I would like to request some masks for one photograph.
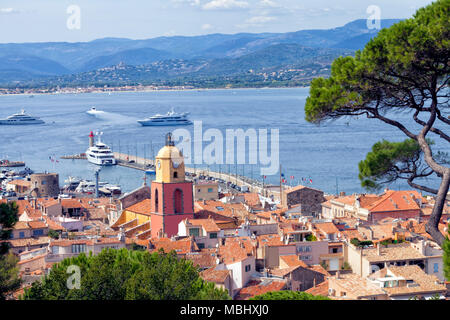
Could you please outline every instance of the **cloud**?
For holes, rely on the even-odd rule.
[[[204,30],[209,30],[213,28],[213,26],[209,24],[203,24],[201,28]]]
[[[263,24],[272,21],[276,20],[276,18],[275,17],[267,16],[256,16],[251,18],[250,18],[246,20],[246,23],[251,24]]]
[[[269,22],[277,20],[277,18],[272,16],[255,16],[245,20],[245,22],[243,24],[235,25],[239,28],[260,27]]]
[[[250,4],[246,1],[236,0],[213,0],[203,5],[202,8],[205,10],[214,10],[229,9],[244,8],[248,8]]]
[[[275,8],[276,7],[280,7],[276,2],[269,0],[262,0],[258,3],[262,6],[267,7],[271,7]]]
[[[19,10],[12,8],[0,8],[0,14],[15,14],[20,12]]]

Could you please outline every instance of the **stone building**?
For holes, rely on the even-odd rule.
[[[60,194],[59,179],[59,175],[56,173],[37,173],[30,176],[31,191],[31,195],[38,198],[43,197],[56,197]]]
[[[323,191],[322,191],[304,186],[300,185],[299,186],[283,191],[283,199],[282,203],[284,208],[290,209],[294,207],[297,207],[303,215],[314,216],[318,216],[322,211],[322,207],[321,205],[325,200]]]

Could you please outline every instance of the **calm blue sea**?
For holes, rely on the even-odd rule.
[[[154,155],[163,146],[165,133],[177,127],[142,127],[135,120],[159,113],[165,113],[173,107],[177,112],[191,112],[190,119],[203,121],[203,129],[216,128],[225,133],[225,129],[272,128],[280,130],[280,160],[283,172],[289,183],[296,183],[303,178],[312,179],[310,186],[321,189],[328,193],[343,191],[348,193],[363,192],[358,177],[358,162],[363,159],[374,143],[384,138],[396,141],[406,139],[402,132],[377,120],[365,119],[342,119],[319,126],[307,123],[304,119],[304,105],[309,89],[305,88],[289,89],[257,89],[135,92],[104,94],[78,94],[36,95],[32,98],[26,95],[10,96],[0,96],[0,118],[4,118],[23,109],[28,113],[42,118],[47,124],[32,126],[0,126],[0,158],[25,161],[27,166],[38,172],[49,171],[59,173],[61,186],[69,175],[89,179],[94,179],[94,166],[82,160],[60,160],[59,156],[85,152],[88,145],[88,135],[91,130],[104,132],[102,140],[118,151],[134,155],[150,157],[153,149]],[[129,191],[143,184],[143,172],[116,166],[102,169],[99,180],[122,185],[123,191]],[[261,179],[257,165],[238,165],[237,172],[255,178]],[[101,116],[96,117],[85,113],[93,106],[106,112]],[[210,165],[211,170],[229,171],[229,166]],[[267,177],[268,183],[279,183],[279,174]],[[449,152],[449,147],[435,139],[439,150]],[[406,184],[396,183],[389,187],[396,189],[409,188]],[[396,119],[411,119],[408,114],[395,114]],[[49,157],[59,159],[59,163],[50,161]],[[435,184],[436,180],[430,179],[427,184]],[[236,173],[236,168],[231,165],[231,171]],[[193,126],[187,127],[193,133]]]

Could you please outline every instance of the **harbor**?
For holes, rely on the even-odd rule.
[[[219,172],[203,168],[189,167],[185,168],[187,179],[189,180],[193,180],[197,179],[214,181],[219,183],[223,190],[227,190],[231,193],[247,192],[254,193],[259,193],[266,197],[272,197],[275,199],[279,199],[280,195],[280,185],[275,185],[265,184],[260,181],[235,173]],[[118,166],[124,167],[149,173],[151,173],[155,167],[154,160],[124,153],[114,152],[114,157]],[[69,155],[61,156],[61,159],[68,159],[87,160],[86,156],[83,154],[77,154],[73,155]],[[290,187],[283,185],[284,190],[285,189]]]

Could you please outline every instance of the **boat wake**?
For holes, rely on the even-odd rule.
[[[98,110],[94,108],[89,109],[91,110],[86,111],[86,113],[92,116],[93,116],[99,120],[108,122],[113,123],[126,123],[124,124],[136,123],[136,119],[134,118],[115,113]]]

